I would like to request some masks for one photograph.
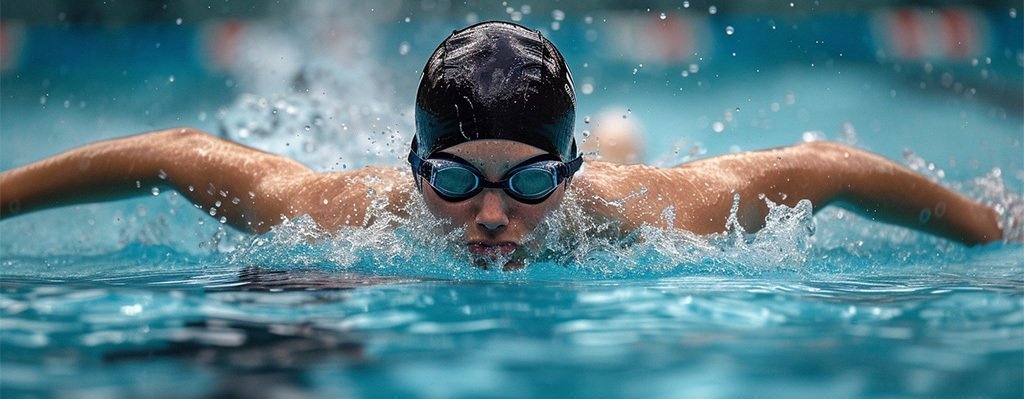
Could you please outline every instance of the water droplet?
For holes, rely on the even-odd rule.
[[[712,130],[717,133],[720,133],[724,131],[724,124],[721,122],[715,121],[712,125]]]
[[[589,130],[583,130],[582,133],[583,137],[586,138],[590,136],[591,135],[591,131]]]
[[[194,192],[194,187],[191,185],[190,184],[187,188],[189,192]]]
[[[233,198],[232,198],[231,202],[236,205],[240,203],[240,198],[236,197],[235,197]]]
[[[727,26],[725,31],[727,35],[731,36],[732,35],[735,33],[735,30],[733,26]]]
[[[217,209],[212,207],[211,207],[208,212],[210,216],[215,216],[217,212]]]
[[[592,24],[593,22],[593,18],[590,16],[586,16],[584,19],[585,24]]]
[[[565,14],[562,10],[558,9],[556,9],[552,11],[552,15],[553,19],[557,21],[561,21],[565,19]]]
[[[403,41],[400,45],[399,47],[399,51],[400,55],[406,55],[409,53],[410,49],[410,44],[407,42]]]
[[[406,23],[410,23],[411,22],[411,18],[407,16],[407,17],[404,18],[404,22]]]
[[[659,17],[661,20],[665,20],[667,17],[666,13],[662,12],[663,13],[660,13]]]
[[[224,216],[223,216],[219,218],[219,222],[222,224],[225,224],[227,222],[227,218]]]
[[[1011,19],[1015,19],[1017,16],[1017,12],[1016,8],[1010,8],[1009,13],[1009,15]]]
[[[177,18],[175,22],[176,22],[176,25],[182,25],[183,21],[183,19],[179,17],[180,18]]]
[[[632,74],[635,75],[638,73],[638,68],[633,68],[632,70]]]
[[[581,88],[581,92],[585,95],[589,95],[593,92],[594,88],[592,84],[588,83],[584,83]]]
[[[689,67],[689,72],[691,73],[695,73],[699,72],[699,68],[700,69],[698,64],[690,64]]]
[[[591,121],[591,117],[589,116],[584,116],[584,122],[585,124],[589,124]]]
[[[157,187],[153,187],[151,190],[152,195],[154,196],[158,196],[160,193],[160,189]]]
[[[931,210],[927,208],[920,210],[919,219],[920,224],[925,224],[929,222],[931,217]]]
[[[166,180],[168,176],[166,172],[162,169],[159,169],[158,172],[158,178],[160,178],[162,180]]]
[[[216,207],[220,207],[222,206],[222,202],[218,200],[218,201],[215,202],[214,206]]]
[[[684,1],[683,4],[683,8],[689,8],[690,6],[690,2],[688,1]]]
[[[323,203],[324,205],[328,205],[329,204],[329,200],[327,199],[323,199]]]
[[[710,15],[714,15],[717,14],[717,7],[713,5],[709,7],[708,11]]]

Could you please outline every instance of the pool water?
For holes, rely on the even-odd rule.
[[[1018,241],[969,248],[830,208],[810,217],[810,204],[776,209],[766,229],[754,234],[733,231],[714,237],[695,237],[685,232],[644,229],[623,240],[551,234],[543,238],[552,251],[521,272],[477,268],[412,219],[396,230],[373,227],[327,234],[300,217],[259,238],[228,230],[173,192],[148,192],[145,197],[51,210],[0,222],[0,397],[776,397],[780,398],[1021,397],[1024,389],[1024,248]],[[533,18],[566,53],[578,85],[591,84],[590,94],[579,93],[578,134],[593,128],[584,119],[611,107],[643,126],[649,164],[673,165],[694,158],[825,138],[858,146],[898,160],[948,186],[1001,208],[1005,219],[1024,216],[1024,125],[1018,97],[1024,76],[1019,42],[977,61],[929,61],[841,59],[836,48],[760,61],[742,55],[751,46],[721,49],[686,77],[690,62],[639,65],[627,57],[601,54],[594,47],[607,40],[601,20],[631,20],[644,10],[597,13],[567,10],[562,19],[534,4]],[[69,66],[28,57],[43,66],[3,72],[0,165],[5,170],[90,141],[171,126],[190,125],[299,159],[317,170],[346,170],[369,164],[400,165],[411,131],[411,109],[419,67],[445,32],[466,22],[436,17],[406,23],[401,12],[388,16],[355,12],[345,17],[315,7],[293,11],[279,20],[248,26],[238,51],[261,54],[269,46],[283,46],[278,61],[211,71],[191,63],[129,64],[130,54],[91,66],[81,59]],[[786,18],[724,16],[706,24],[736,26],[717,40],[741,40],[750,29]],[[175,28],[194,35],[208,28],[173,23],[136,37],[176,49]],[[308,41],[324,25],[358,32],[318,49]],[[799,21],[801,32],[821,32],[835,19]],[[506,17],[505,8],[472,10],[476,18]],[[789,50],[796,33],[765,42]],[[96,45],[74,31],[81,47]],[[177,58],[148,48],[146,56]],[[962,86],[943,85],[946,72]]]

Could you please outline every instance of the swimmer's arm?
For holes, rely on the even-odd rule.
[[[990,207],[977,202],[931,181],[923,176],[878,155],[835,143],[817,142],[796,146],[717,157],[690,163],[677,168],[694,188],[706,187],[703,203],[690,203],[690,214],[709,213],[716,216],[712,223],[696,220],[691,221],[696,228],[705,232],[721,231],[732,204],[733,194],[739,194],[741,199],[737,216],[741,224],[750,232],[762,228],[768,209],[761,195],[774,202],[793,207],[801,199],[810,199],[816,211],[832,203],[840,203],[874,220],[900,225],[972,245],[999,240],[1002,235],[996,212]]]
[[[363,210],[364,204],[344,204],[335,200],[331,208],[324,204],[352,188],[351,177],[340,174],[319,174],[288,158],[260,151],[234,143],[188,128],[178,128],[89,144],[32,164],[3,172],[0,176],[0,219],[47,208],[90,202],[105,201],[150,194],[153,187],[173,188],[199,207],[217,218],[224,217],[227,224],[242,230],[260,233],[288,218],[309,214],[327,227],[336,227],[340,224],[327,218],[338,217],[345,221],[345,209]],[[362,223],[362,212],[347,219]]]

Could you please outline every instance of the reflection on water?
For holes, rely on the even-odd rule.
[[[774,397],[819,397],[823,391],[842,397],[909,396],[1013,396],[1024,379],[1024,280],[1006,260],[1008,248],[969,253],[964,264],[890,265],[887,273],[781,272],[748,276],[710,272],[650,279],[577,280],[572,269],[551,265],[540,280],[513,274],[501,281],[465,281],[373,276],[318,270],[284,270],[253,266],[227,267],[211,259],[176,266],[178,273],[138,274],[122,261],[121,271],[101,281],[91,278],[86,266],[42,273],[48,277],[8,277],[2,283],[3,328],[0,337],[4,358],[3,389],[6,394],[51,392],[60,395],[173,396],[278,397],[291,394],[406,395],[428,391],[440,396],[556,396],[570,392],[583,395],[644,396],[671,394],[730,397],[756,391]],[[39,267],[46,259],[23,259],[18,267]],[[190,381],[188,387],[173,388],[177,381]],[[190,279],[208,269],[210,277]],[[115,252],[110,259],[132,255]]]

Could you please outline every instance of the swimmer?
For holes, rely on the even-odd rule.
[[[487,21],[453,33],[441,43],[426,63],[416,97],[415,130],[406,168],[369,167],[347,172],[317,173],[291,159],[249,148],[190,128],[177,128],[94,143],[0,174],[0,217],[4,218],[52,207],[149,194],[150,186],[171,187],[205,210],[217,207],[215,215],[238,229],[262,234],[283,221],[307,215],[325,230],[372,224],[377,216],[369,210],[372,201],[386,200],[386,212],[405,217],[410,201],[421,201],[434,217],[448,221],[446,229],[464,228],[459,244],[478,257],[515,258],[538,245],[528,237],[548,215],[558,207],[576,206],[590,217],[614,222],[619,233],[626,234],[644,225],[686,230],[701,236],[725,231],[735,195],[741,199],[735,216],[748,233],[763,227],[769,208],[761,198],[792,207],[805,198],[818,210],[833,203],[847,206],[877,221],[901,225],[974,246],[1002,238],[997,212],[880,156],[840,144],[820,142],[706,158],[669,169],[582,159],[574,139],[575,97],[571,74],[558,49],[538,32],[511,23]],[[928,209],[931,218],[918,217]]]
[[[624,164],[635,164],[640,162],[644,159],[643,144],[643,131],[633,116],[628,118],[629,110],[612,108],[599,113],[592,124],[593,128],[592,133],[580,144],[580,150],[587,155],[593,154],[597,160],[608,162]]]

